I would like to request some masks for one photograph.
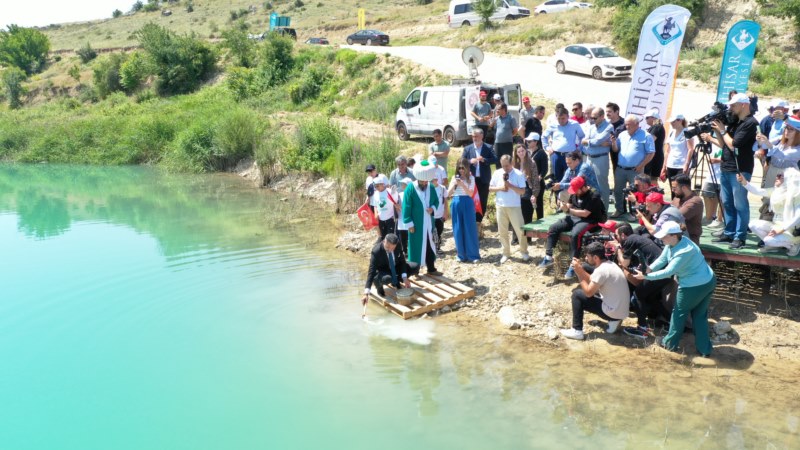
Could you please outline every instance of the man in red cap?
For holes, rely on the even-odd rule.
[[[663,198],[663,194],[656,192],[652,192],[647,195],[645,202],[646,208],[646,215],[637,210],[637,217],[642,225],[637,231],[640,234],[648,234],[653,237],[661,228],[661,225],[668,221],[674,221],[685,227],[685,218],[679,209],[673,206]]]
[[[568,215],[552,225],[549,229],[545,251],[546,255],[538,267],[545,268],[553,265],[553,250],[562,232],[570,232],[570,257],[575,258],[579,253],[581,241],[584,234],[592,229],[596,228],[598,223],[607,221],[606,211],[599,192],[587,185],[585,180],[581,175],[573,178],[568,189],[570,196],[569,201],[562,204],[561,209]],[[576,274],[571,266],[566,273],[564,278],[573,278]]]
[[[530,99],[527,95],[522,98],[522,107],[519,111],[519,122],[520,126],[524,126],[525,122],[534,115],[534,108],[531,104]]]

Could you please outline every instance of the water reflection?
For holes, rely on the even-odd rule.
[[[54,237],[66,232],[70,228],[71,220],[66,199],[42,194],[33,189],[27,188],[17,192],[15,201],[17,206],[17,213],[19,217],[18,228],[26,236],[40,239]]]

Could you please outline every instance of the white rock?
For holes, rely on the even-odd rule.
[[[520,325],[517,320],[515,311],[512,307],[508,306],[503,306],[496,315],[504,327],[511,329],[517,329]]]
[[[544,319],[547,315],[545,311],[539,311],[538,314],[537,314],[540,319]]]
[[[550,340],[554,340],[558,338],[559,334],[556,329],[552,328],[551,328],[549,329],[548,330],[547,335]]]
[[[732,327],[729,321],[721,321],[714,324],[714,330],[715,334],[720,335],[722,335],[732,331]]]

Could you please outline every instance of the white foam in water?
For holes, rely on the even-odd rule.
[[[392,318],[387,320],[366,318],[365,322],[369,324],[371,333],[378,334],[393,340],[402,340],[421,345],[429,345],[435,335],[433,321],[427,320],[416,320],[408,321]]]

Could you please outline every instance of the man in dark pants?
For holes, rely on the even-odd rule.
[[[589,187],[582,176],[576,176],[570,183],[569,191],[570,197],[568,202],[562,203],[561,208],[567,215],[564,219],[560,219],[549,228],[545,251],[546,255],[539,265],[540,269],[553,265],[553,250],[562,232],[570,232],[570,257],[575,258],[578,254],[583,236],[587,232],[597,227],[598,223],[607,221],[606,211],[599,192],[595,189]],[[571,266],[566,273],[564,278],[571,278],[575,277],[575,272]]]
[[[500,161],[501,156],[506,155],[512,156],[514,144],[514,137],[517,133],[517,122],[508,112],[506,104],[501,102],[497,107],[497,115],[491,120],[491,126],[495,131],[495,140],[493,145],[493,149],[498,160],[496,166],[498,170],[501,168]]]
[[[402,251],[399,247],[399,239],[397,235],[389,232],[381,242],[376,243],[371,252],[369,270],[362,301],[365,305],[373,283],[378,294],[385,297],[384,285],[391,285],[397,288],[401,288],[400,280],[402,279],[404,287],[408,288],[410,285],[408,278],[408,266]]]
[[[566,338],[580,340],[584,340],[583,325],[584,311],[592,312],[608,322],[607,333],[614,333],[623,319],[628,316],[630,295],[624,274],[620,268],[605,257],[605,246],[599,242],[592,242],[585,247],[585,261],[594,268],[591,275],[584,270],[582,263],[577,257],[573,259],[571,268],[577,273],[581,287],[574,290],[571,297],[573,318],[572,323],[572,328],[561,330],[561,335]]]
[[[489,190],[489,186],[493,172],[491,165],[498,161],[492,147],[483,141],[484,133],[482,129],[478,128],[473,128],[472,134],[473,144],[467,145],[463,151],[461,157],[469,160],[470,164],[470,170],[475,179],[482,209],[484,213],[486,212]],[[476,220],[478,224],[479,237],[483,236],[482,224],[483,214],[476,212]]]

